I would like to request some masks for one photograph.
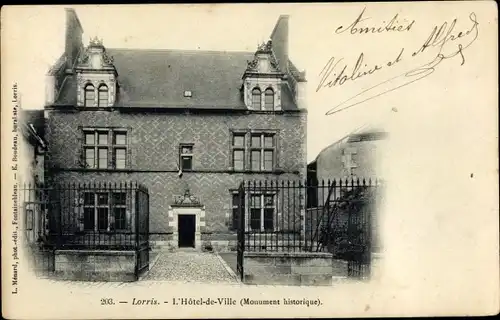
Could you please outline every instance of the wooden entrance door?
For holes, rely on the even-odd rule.
[[[195,247],[195,237],[196,219],[195,221],[196,216],[193,214],[183,214],[178,216],[178,232],[179,236],[178,239],[178,243],[179,247]]]

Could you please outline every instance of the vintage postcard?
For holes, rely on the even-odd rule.
[[[447,2],[264,4],[48,6],[6,6],[1,12],[2,200],[2,315],[14,319],[345,317],[485,315],[499,312],[498,107],[498,10],[493,1]]]

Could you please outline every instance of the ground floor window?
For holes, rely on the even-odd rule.
[[[237,191],[233,191],[232,194],[232,210],[231,229],[233,230],[237,230],[239,226],[239,213],[240,199],[240,195]]]
[[[275,194],[266,193],[262,194],[258,193],[251,193],[250,196],[250,214],[249,229],[256,231],[274,231],[274,222],[276,210],[276,198]]]
[[[29,231],[33,230],[34,220],[34,211],[31,209],[26,209],[26,222],[25,226],[26,230],[30,230]]]
[[[276,194],[272,193],[247,193],[244,201],[249,201],[249,209],[246,213],[245,229],[255,231],[274,231],[275,227],[276,205]],[[232,215],[230,228],[233,230],[238,230],[239,226],[239,220],[240,212],[245,211],[244,202],[241,201],[239,192],[234,189],[231,193],[232,198],[231,205]]]
[[[83,227],[84,231],[107,231],[128,230],[129,228],[127,217],[127,192],[85,192],[84,197]]]

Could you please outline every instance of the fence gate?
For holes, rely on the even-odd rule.
[[[244,183],[241,184],[238,190],[238,198],[239,202],[238,209],[238,220],[237,243],[237,272],[243,282],[244,278],[244,259],[245,237],[245,208],[244,210],[245,192]]]
[[[358,210],[349,211],[347,234],[348,241],[350,244],[350,249],[347,253],[348,265],[348,276],[355,278],[367,278],[370,276],[371,262],[371,219],[372,219],[371,210],[366,205],[366,201],[360,200],[361,205]]]
[[[149,198],[149,194],[147,188],[139,185],[136,190],[136,199],[135,203],[136,207],[135,223],[136,229],[136,241],[135,245],[136,257],[135,271],[136,279],[139,279],[139,276],[149,269]]]
[[[348,276],[354,278],[368,278],[370,274],[372,243],[372,221],[378,185],[377,180],[344,180],[340,179],[321,183],[316,186],[308,186],[309,204],[318,206],[308,209],[306,217],[306,229],[311,239],[308,247],[310,251],[324,252],[325,251],[333,253],[335,258],[347,261]]]
[[[21,215],[21,225],[23,232],[23,246],[27,251],[27,256],[30,260],[29,265],[33,272],[39,277],[49,277],[53,275],[54,269],[54,247],[47,243],[47,239],[49,224],[48,213],[50,209],[49,194],[50,189],[35,187],[35,185],[23,184],[20,189],[18,201]]]

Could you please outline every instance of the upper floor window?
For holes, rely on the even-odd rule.
[[[271,88],[267,88],[265,91],[265,101],[264,99],[265,105],[265,110],[273,110],[274,108],[274,90]]]
[[[260,110],[261,108],[261,90],[258,88],[254,88],[252,91],[252,108],[255,110]]]
[[[236,170],[244,170],[245,164],[245,134],[243,133],[235,133],[234,135],[233,133],[232,145],[233,165],[233,169]]]
[[[99,86],[98,93],[98,106],[101,107],[107,107],[108,105],[108,87],[105,85],[103,84]]]
[[[251,134],[251,169],[255,171],[266,170],[272,170],[274,166],[275,150],[275,138],[273,134],[261,133],[263,134]]]
[[[359,166],[357,165],[358,163],[358,155],[356,151],[352,151],[350,155],[350,164],[351,168]]]
[[[84,147],[85,157],[85,164],[87,168],[101,168],[103,169],[108,167],[108,152],[109,148],[108,139],[108,131],[87,131],[84,133],[85,137],[85,143]]]
[[[96,130],[85,130],[84,133],[85,138],[83,147],[84,155],[85,167],[92,168],[107,169],[110,164],[108,160],[111,152],[111,166],[116,169],[125,169],[127,164],[127,132],[119,130],[115,131],[104,130]],[[110,140],[110,132],[112,138]]]
[[[113,164],[116,169],[125,169],[126,167],[127,140],[127,133],[123,131],[114,131],[113,134]]]
[[[193,145],[191,144],[181,144],[179,147],[180,167],[181,170],[185,170],[187,171],[192,170],[193,166]]]
[[[91,107],[95,105],[95,89],[93,85],[91,84],[87,84],[84,89],[84,105],[87,107]]]
[[[232,159],[232,170],[239,171],[249,169],[253,171],[272,171],[277,165],[277,137],[275,132],[264,131],[248,133],[248,131],[232,132],[232,143],[231,147]]]

